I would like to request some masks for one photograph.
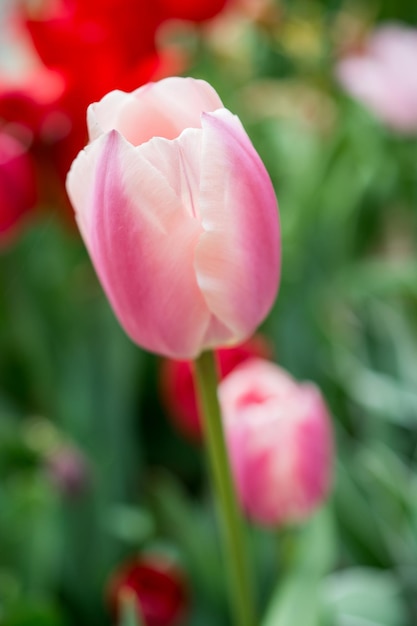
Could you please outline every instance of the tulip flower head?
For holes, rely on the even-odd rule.
[[[146,554],[122,565],[111,577],[108,588],[108,599],[111,610],[115,615],[119,614],[122,595],[127,592],[131,594],[135,601],[137,609],[143,620],[145,626],[177,626],[185,616],[188,603],[188,592],[183,573],[169,559],[159,554]]]
[[[332,445],[332,433],[328,411],[319,390],[311,384],[299,384],[275,364],[261,359],[252,359],[235,368],[219,385],[219,398],[224,420],[226,438],[237,490],[243,507],[253,521],[266,526],[276,526],[300,522],[310,515],[322,502],[329,490],[331,479]]]
[[[264,166],[237,117],[224,108],[218,94],[206,82],[189,78],[169,78],[142,87],[130,94],[119,91],[110,92],[100,102],[90,106],[87,115],[90,143],[74,162],[67,179],[67,188],[80,230],[104,289],[122,326],[134,341],[146,349],[176,359],[194,359],[202,350],[239,343],[248,338],[268,313],[277,292],[280,259],[277,205],[273,187]]]
[[[376,29],[369,37],[365,44],[364,50],[358,53],[348,55],[340,60],[336,68],[337,76],[340,82],[351,95],[359,100],[383,122],[397,131],[404,133],[417,133],[417,75],[415,70],[417,62],[417,30],[400,24],[386,24]]]

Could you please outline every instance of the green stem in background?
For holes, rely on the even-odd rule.
[[[288,526],[285,528],[277,531],[277,539],[279,547],[279,568],[282,576],[288,574],[293,568],[299,555],[298,556],[299,544],[300,528],[296,526]]]
[[[135,596],[133,592],[129,590],[126,590],[122,592],[120,600],[120,617],[119,621],[118,626],[146,626],[143,619],[138,609],[137,602]]]
[[[235,620],[235,626],[255,626],[255,618],[253,596],[253,589],[250,580],[244,533],[244,527],[237,501],[229,464],[217,394],[218,380],[214,352],[205,352],[198,357],[195,362],[195,377],[200,409],[204,423],[205,439],[211,473],[212,484],[217,501],[223,539],[224,555],[229,574],[231,602]]]

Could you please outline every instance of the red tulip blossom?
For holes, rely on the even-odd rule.
[[[62,0],[34,18],[23,19],[37,54],[46,68],[61,79],[64,89],[55,103],[55,111],[60,118],[69,121],[67,136],[51,152],[52,162],[62,182],[74,157],[86,141],[85,112],[90,103],[98,100],[108,91],[115,88],[127,90],[150,80],[159,68],[159,57],[156,47],[155,37],[159,19],[154,13],[153,5],[132,0],[95,2],[91,0],[79,1]]]
[[[30,151],[40,170],[44,169],[46,172],[42,182],[50,186],[54,175],[61,165],[61,180],[65,174],[67,165],[65,153],[77,151],[79,141],[74,141],[74,124],[70,115],[62,104],[66,88],[65,81],[60,74],[39,66],[32,69],[20,77],[13,81],[0,76],[0,126],[4,125],[21,128],[30,138]],[[85,133],[81,128],[81,141]]]
[[[37,53],[46,67],[62,74],[66,84],[66,90],[62,105],[84,129],[84,113],[89,104],[100,99],[110,90],[117,89],[129,91],[157,76],[178,73],[177,58],[173,56],[171,66],[157,43],[157,32],[160,26],[169,19],[184,19],[194,21],[201,21],[212,17],[222,9],[227,0],[219,0],[196,3],[187,1],[155,0],[151,3],[134,0],[61,0],[51,4],[34,18],[29,16],[23,18]],[[72,153],[68,158],[72,160],[76,153]],[[77,148],[82,147],[82,141]]]
[[[117,616],[120,612],[120,604],[124,594],[130,594],[134,598],[137,610],[146,626],[175,626],[183,619],[188,603],[188,592],[182,572],[169,560],[164,556],[155,554],[143,556],[122,566],[119,570],[114,573],[110,581],[108,589],[108,599],[112,612]]]
[[[221,12],[228,2],[225,0],[202,0],[198,2],[194,0],[159,0],[160,11],[164,14],[166,18],[173,18],[185,20],[189,20],[195,22],[201,22],[214,17]]]
[[[0,236],[8,235],[16,226],[22,216],[28,212],[35,204],[37,197],[36,181],[34,165],[25,143],[3,129],[0,133]]]

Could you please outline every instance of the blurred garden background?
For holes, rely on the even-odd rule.
[[[130,91],[149,80],[177,74],[206,79],[217,90],[226,107],[239,116],[271,176],[279,200],[283,251],[281,286],[275,306],[260,331],[263,350],[297,379],[314,381],[324,393],[333,421],[336,444],[332,493],[321,509],[302,526],[264,529],[250,524],[251,557],[263,626],[413,626],[417,621],[417,6],[409,0],[242,0],[189,2],[182,0],[60,0],[2,1],[0,44],[0,623],[6,626],[106,626],[115,623],[114,582],[135,559],[163,565],[160,578],[145,574],[146,600],[169,608],[149,626],[227,626],[230,622],[212,501],[206,479],[204,451],[198,429],[181,421],[182,383],[170,384],[172,369],[161,359],[142,351],[125,336],[108,305],[77,230],[63,184],[71,161],[86,142],[85,108],[114,88]],[[375,43],[372,38],[381,27],[391,34]],[[171,616],[170,606],[180,606],[179,615]]]

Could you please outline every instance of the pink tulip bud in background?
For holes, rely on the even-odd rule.
[[[378,28],[369,36],[362,51],[347,56],[340,60],[336,68],[337,77],[346,90],[366,106],[382,121],[395,130],[406,133],[417,133],[417,30],[400,24],[387,24]]]
[[[69,445],[61,445],[52,451],[48,456],[46,465],[48,476],[56,488],[62,495],[70,498],[79,496],[85,493],[91,481],[91,469],[86,458],[79,449]]]
[[[224,421],[227,443],[237,490],[243,507],[252,520],[266,526],[275,526],[299,522],[311,514],[327,495],[330,485],[333,448],[331,423],[326,406],[319,390],[313,384],[299,384],[275,364],[259,359],[252,359],[238,366],[220,383],[219,395]]]
[[[195,442],[199,442],[203,437],[202,424],[199,414],[193,372],[193,364],[189,361],[177,361],[166,359],[162,362],[161,373],[161,392],[163,401],[167,411],[167,415],[171,418],[173,423],[183,435]],[[256,335],[244,343],[237,346],[217,350],[216,354],[220,379],[224,378],[239,364],[248,359],[255,357],[270,358],[272,354],[272,349],[266,338],[259,335]]]
[[[194,359],[202,350],[238,343],[250,336],[269,311],[276,295],[279,276],[280,248],[277,203],[269,176],[237,117],[224,108],[218,94],[206,82],[189,78],[169,78],[142,87],[130,94],[115,90],[88,108],[89,146],[75,159],[67,180],[67,187],[82,235],[105,291],[123,327],[133,340],[146,349],[175,359]]]
[[[172,561],[163,555],[154,553],[144,555],[122,565],[113,575],[109,583],[107,597],[112,613],[117,616],[120,612],[120,603],[124,593],[130,593],[135,601],[137,610],[141,617],[145,626],[176,626],[181,623],[184,618],[188,604],[188,590],[183,574]]]
[[[33,162],[24,143],[3,129],[0,133],[0,236],[9,235],[10,231],[19,223],[24,214],[34,207],[37,197],[35,171]]]

